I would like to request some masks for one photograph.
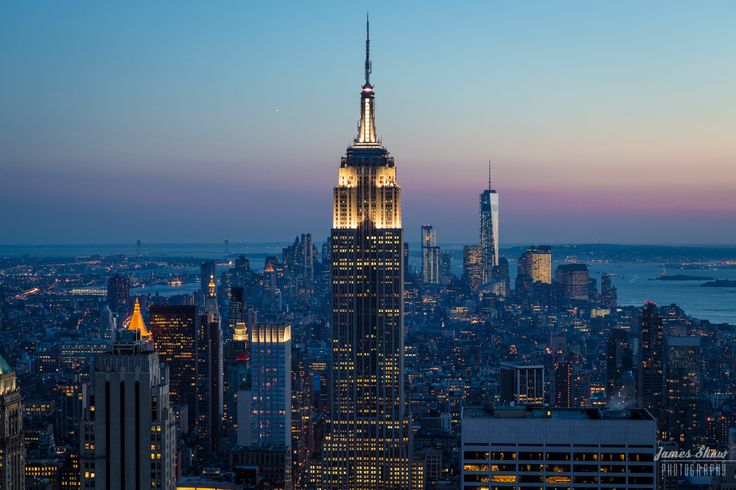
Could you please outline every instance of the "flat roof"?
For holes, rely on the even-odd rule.
[[[654,417],[645,409],[606,409],[584,408],[558,408],[533,406],[521,406],[517,407],[507,406],[499,406],[492,408],[472,407],[463,407],[463,419],[474,418],[515,419],[547,419],[570,420],[638,420],[655,421]]]

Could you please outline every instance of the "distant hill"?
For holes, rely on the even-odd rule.
[[[623,262],[650,262],[673,263],[715,261],[736,261],[736,246],[682,246],[648,245],[588,244],[570,244],[566,245],[552,245],[553,260],[574,260],[584,262],[599,260]],[[500,254],[511,259],[518,258],[528,246],[515,246],[501,249]]]

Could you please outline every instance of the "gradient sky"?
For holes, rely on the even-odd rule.
[[[378,131],[398,163],[408,240],[417,241],[421,223],[435,224],[440,242],[476,242],[478,230],[478,195],[485,185],[487,159],[494,160],[494,182],[501,195],[501,242],[736,243],[736,1],[496,2],[179,2],[0,2],[0,243],[73,243],[257,241],[288,240],[301,231],[325,237],[331,224],[331,197],[340,157],[356,133],[362,72],[365,11],[370,9]]]

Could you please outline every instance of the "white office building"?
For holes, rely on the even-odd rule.
[[[641,409],[627,410],[563,409],[520,407],[497,409],[491,412],[464,408],[462,422],[462,452],[461,456],[462,488],[474,490],[591,488],[602,489],[655,489],[656,475],[654,458],[656,447],[656,422],[648,411]]]

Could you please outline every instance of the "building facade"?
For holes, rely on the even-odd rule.
[[[200,316],[196,338],[196,405],[195,414],[196,428],[199,440],[200,460],[209,459],[216,459],[220,446],[224,414],[224,375],[223,352],[223,338],[217,299],[217,292],[214,278],[211,274],[208,286],[208,292],[205,301],[205,312]]]
[[[21,395],[16,383],[16,373],[8,364],[2,356],[0,356],[0,490],[23,490],[25,486],[25,465],[24,461],[25,455],[23,429],[23,409]]]
[[[480,246],[482,251],[483,271],[483,283],[490,282],[493,277],[493,268],[499,265],[499,195],[492,187],[489,162],[489,176],[488,189],[484,190],[480,195]]]
[[[196,352],[197,316],[196,305],[151,305],[149,309],[149,324],[155,349],[160,359],[168,365],[170,378],[169,394],[172,406],[185,405],[188,410],[189,423],[193,423],[195,411],[196,395]]]
[[[95,359],[91,382],[92,392],[85,401],[81,429],[80,475],[81,489],[132,490],[158,488],[171,490],[175,488],[176,447],[175,416],[170,405],[168,368],[161,364],[141,315],[138,303],[125,330],[117,331],[109,352],[98,355]]]
[[[558,266],[555,272],[555,278],[559,288],[561,299],[572,301],[588,301],[590,298],[590,280],[588,268],[586,264],[581,264],[576,263],[572,264],[562,264]]]
[[[545,388],[544,365],[526,365],[508,362],[502,362],[500,368],[500,385],[501,401],[508,404],[513,403],[519,405],[541,405],[545,403]]]
[[[421,229],[421,246],[422,260],[421,265],[422,279],[425,284],[439,284],[440,280],[440,249],[436,245],[436,235],[432,225],[423,225]]]
[[[462,489],[584,488],[654,489],[656,477],[654,457],[656,450],[656,422],[646,410],[629,410],[603,411],[596,409],[556,409],[540,408],[506,408],[488,412],[465,409],[463,415],[461,457]]]
[[[251,371],[252,381],[252,397],[250,427],[251,431],[251,444],[263,447],[291,448],[291,326],[287,324],[259,324],[252,327],[250,337],[252,353]]]
[[[655,303],[647,301],[642,310],[640,320],[639,373],[637,391],[639,406],[648,409],[654,416],[663,422],[664,394],[664,371],[665,337],[663,320]]]
[[[471,246],[464,246],[463,251],[463,283],[472,291],[477,291],[483,284],[483,273],[482,250],[480,246],[475,245]]]
[[[369,43],[366,39],[365,83],[361,91],[361,113],[359,133],[341,161],[337,185],[334,189],[334,202],[332,235],[332,308],[331,417],[323,446],[322,488],[401,489],[410,487],[409,423],[405,407],[404,381],[403,294],[403,240],[400,193],[394,159],[380,142],[376,132],[374,91],[369,79],[370,70]]]
[[[517,277],[522,276],[527,276],[531,283],[538,282],[545,284],[552,284],[552,254],[551,247],[547,246],[538,246],[536,247],[531,247],[522,254],[518,261],[518,266]]]

